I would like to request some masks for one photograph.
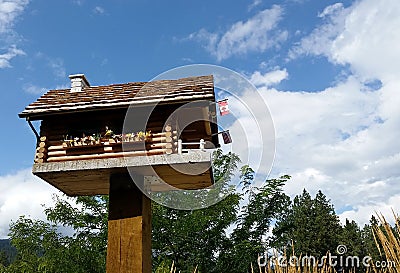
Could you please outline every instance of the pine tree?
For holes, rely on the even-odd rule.
[[[0,269],[1,267],[1,266],[6,267],[8,266],[10,262],[9,263],[9,259],[5,251],[3,250],[0,251]]]
[[[273,231],[273,241],[272,245],[280,249],[286,248],[291,253],[292,243],[296,255],[303,255],[313,256],[319,258],[327,254],[328,250],[331,253],[335,251],[339,241],[339,236],[341,228],[339,219],[334,210],[333,206],[323,193],[319,191],[313,200],[309,193],[304,189],[302,194],[294,198],[292,203],[288,208],[278,219]]]
[[[357,223],[353,220],[346,219],[346,220],[341,232],[339,242],[341,245],[345,245],[347,249],[346,254],[349,255],[354,256],[363,257],[367,254],[365,246],[365,242],[363,241],[362,232],[360,228]]]
[[[375,240],[373,233],[373,227],[380,226],[378,219],[374,216],[372,216],[369,222],[370,223],[365,225],[361,231],[361,234],[364,244],[366,255],[372,257],[373,261],[380,261],[385,260],[385,258],[384,253],[380,253],[379,249],[383,250],[382,249],[382,247],[379,242]],[[378,248],[377,244],[378,242],[379,246]]]

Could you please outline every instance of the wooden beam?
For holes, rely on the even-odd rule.
[[[132,180],[127,172],[122,174],[112,174],[110,180],[109,209],[108,234],[107,259],[107,264],[106,269],[107,273],[151,273],[151,204],[150,199],[145,196]],[[134,177],[136,183],[143,183],[144,177],[139,175]]]

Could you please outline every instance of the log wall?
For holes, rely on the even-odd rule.
[[[185,124],[187,115],[175,116],[171,114],[182,105],[175,104],[157,106],[152,112],[148,120],[141,125],[134,122],[136,115],[141,121],[140,113],[149,113],[148,108],[139,109],[129,118],[134,121],[129,124],[130,133],[145,132],[152,132],[145,140],[139,141],[133,139],[113,138],[104,136],[107,127],[116,134],[125,135],[123,130],[128,128],[123,128],[127,109],[119,109],[85,112],[87,113],[74,113],[50,116],[42,121],[40,129],[40,141],[36,150],[35,163],[55,162],[71,160],[79,160],[116,157],[166,154],[177,153],[177,142],[179,138],[186,142],[194,142],[203,139],[210,142],[213,138],[209,123],[202,121],[196,121],[181,129],[181,123]],[[188,111],[192,116],[205,116],[205,108],[195,108]],[[73,141],[73,138],[78,138],[78,141]],[[95,134],[97,137],[89,138]]]
[[[116,141],[111,138],[85,144],[84,142],[77,142],[70,143],[59,141],[48,141],[46,136],[42,136],[39,145],[36,150],[35,163],[56,162],[74,160],[83,160],[90,159],[111,158],[129,156],[136,156],[153,155],[177,153],[177,131],[167,131],[165,132],[152,134],[143,141]]]

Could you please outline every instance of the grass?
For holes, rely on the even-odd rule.
[[[390,262],[392,266],[388,266],[384,272],[382,269],[372,268],[375,270],[372,272],[381,272],[396,273],[400,272],[400,219],[393,211],[395,222],[395,226],[393,227],[387,222],[383,215],[378,216],[381,226],[373,226],[373,232],[376,244],[381,255],[386,257],[386,260]]]

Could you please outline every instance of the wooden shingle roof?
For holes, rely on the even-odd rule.
[[[170,103],[182,101],[189,101],[201,99],[214,100],[215,102],[213,76],[203,76],[191,77],[173,80],[160,80],[149,82],[137,82],[121,84],[115,84],[103,86],[93,86],[87,87],[79,92],[73,92],[69,89],[51,90],[29,105],[18,115],[22,118],[40,119],[42,116],[67,112],[76,112],[92,110],[99,110],[120,107],[127,107],[132,104]]]

